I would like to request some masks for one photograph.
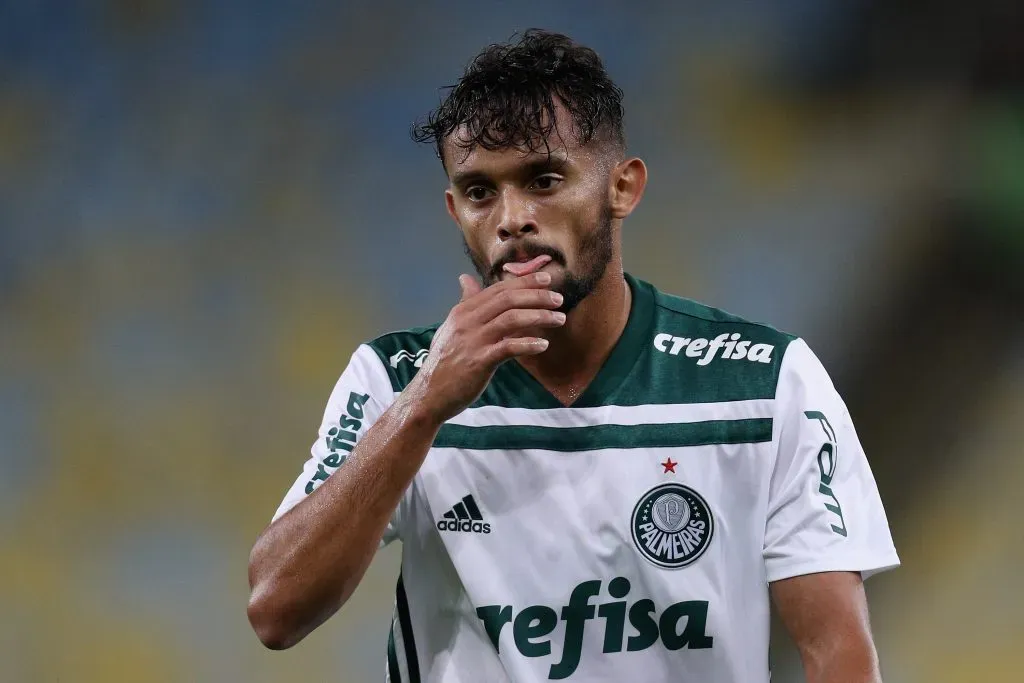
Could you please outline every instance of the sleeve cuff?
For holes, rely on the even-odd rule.
[[[767,566],[767,579],[769,583],[788,578],[810,574],[828,572],[854,571],[860,572],[864,580],[874,575],[897,567],[901,564],[898,556],[894,551],[889,553],[866,557],[830,557],[788,561],[774,562]]]

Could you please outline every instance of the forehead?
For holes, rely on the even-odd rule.
[[[500,172],[538,163],[551,159],[571,164],[583,162],[592,155],[592,150],[588,150],[579,142],[571,115],[561,104],[556,101],[554,124],[545,139],[535,139],[526,144],[495,149],[488,149],[472,142],[473,138],[469,126],[462,124],[444,141],[443,149],[445,166],[450,177],[473,172]],[[542,125],[546,125],[547,121],[542,120]]]

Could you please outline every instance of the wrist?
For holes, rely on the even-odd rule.
[[[410,382],[395,402],[402,404],[403,421],[426,430],[431,430],[436,433],[450,417],[440,405],[431,398],[426,375],[421,372]]]

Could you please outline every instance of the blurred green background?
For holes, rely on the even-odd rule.
[[[803,335],[821,356],[851,408],[879,484],[904,566],[869,582],[876,639],[888,682],[1024,681],[1024,540],[1019,511],[1024,472],[1024,5],[1014,1],[682,2],[289,2],[209,0],[0,0],[0,681],[381,681],[398,549],[384,551],[345,611],[288,653],[264,652],[245,621],[247,552],[307,457],[328,393],[357,343],[382,332],[440,319],[457,298],[456,274],[469,267],[441,202],[445,178],[431,150],[409,141],[408,124],[431,108],[478,48],[533,25],[562,31],[597,49],[625,92],[630,146],[651,168],[648,196],[624,230],[627,269],[661,287]],[[781,635],[775,645],[776,681],[800,680],[792,649]]]

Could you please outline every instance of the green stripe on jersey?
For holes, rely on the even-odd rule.
[[[473,427],[449,424],[443,426],[434,442],[434,448],[460,448],[474,450],[513,450],[532,449],[571,452],[593,450],[699,446],[708,445],[757,443],[772,441],[772,418],[737,420],[720,420],[686,423],[630,425],[605,424],[582,427],[565,428],[516,425]]]

